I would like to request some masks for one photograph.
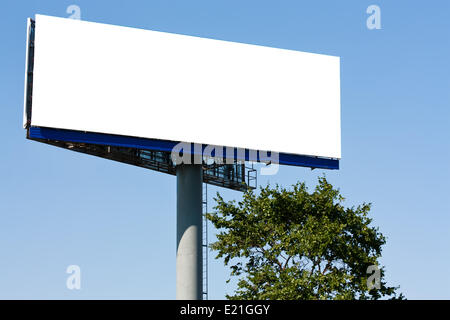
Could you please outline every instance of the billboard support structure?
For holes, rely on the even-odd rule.
[[[203,249],[202,242],[202,194],[203,172],[202,165],[198,164],[184,164],[176,166],[177,184],[177,242],[176,265],[176,299],[181,300],[202,300],[203,292],[203,266],[202,253]]]

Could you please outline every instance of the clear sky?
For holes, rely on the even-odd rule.
[[[73,3],[81,7],[81,19],[91,21],[332,55],[341,56],[342,126],[342,158],[340,171],[310,170],[306,168],[282,167],[277,175],[258,179],[259,184],[277,183],[287,186],[303,179],[313,189],[317,176],[325,172],[329,180],[341,190],[350,206],[365,202],[373,202],[372,221],[387,237],[382,260],[389,284],[401,286],[401,291],[410,299],[450,298],[450,206],[448,186],[450,179],[450,22],[448,1],[367,1],[363,0],[327,1],[237,1],[233,0],[181,1],[1,1],[0,6],[0,128],[2,140],[2,155],[0,159],[0,298],[87,298],[175,299],[175,246],[176,184],[175,177],[49,146],[26,140],[22,122],[26,19],[39,13],[67,18],[66,8]],[[220,299],[233,291],[235,283],[225,284],[229,271],[210,254],[209,279],[210,298]],[[81,290],[67,290],[66,267],[78,264],[81,268]],[[381,8],[381,30],[368,30],[366,8],[374,3]],[[240,193],[209,187],[209,195],[220,191],[227,200],[239,199]],[[262,129],[270,125],[261,123]]]

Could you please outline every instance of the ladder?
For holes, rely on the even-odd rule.
[[[208,300],[208,221],[206,217],[206,213],[208,212],[208,200],[207,183],[203,183],[203,193],[202,197],[203,211],[202,220],[203,218],[202,224],[203,222],[202,231],[202,257],[203,261],[202,276],[203,282],[202,280],[203,288],[202,292],[203,294],[203,300]]]

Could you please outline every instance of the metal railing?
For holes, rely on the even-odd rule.
[[[203,253],[202,251],[203,267],[202,271],[203,281],[203,300],[208,300],[208,242],[208,219],[205,217],[208,212],[208,188],[207,183],[203,183],[203,214],[202,243],[202,247]]]

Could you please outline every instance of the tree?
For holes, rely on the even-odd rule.
[[[207,217],[219,231],[216,242],[211,244],[211,249],[218,251],[217,258],[223,257],[225,264],[231,267],[231,276],[238,276],[238,289],[229,299],[356,299],[403,298],[402,294],[396,295],[397,287],[388,287],[384,279],[384,267],[378,267],[381,254],[381,248],[386,242],[385,237],[374,227],[370,227],[371,219],[367,216],[372,205],[364,203],[356,207],[347,208],[343,206],[344,199],[338,190],[333,188],[324,177],[320,177],[314,192],[309,193],[304,183],[296,183],[291,191],[279,186],[261,188],[258,195],[250,189],[244,193],[242,201],[226,202],[218,193],[215,199],[217,203],[214,213],[208,213]],[[371,274],[368,270],[379,270],[379,283],[369,282]]]

